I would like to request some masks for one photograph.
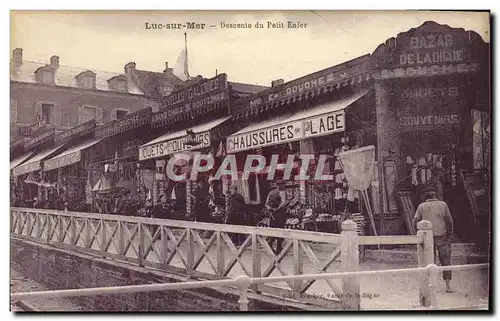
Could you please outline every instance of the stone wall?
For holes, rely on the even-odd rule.
[[[18,271],[25,276],[45,285],[51,289],[68,289],[145,284],[154,283],[177,282],[182,281],[180,277],[153,270],[116,262],[88,255],[69,251],[20,239],[11,238],[11,268]],[[86,311],[182,311],[186,312],[195,311],[239,311],[238,302],[239,296],[235,290],[227,290],[197,289],[192,290],[156,292],[82,297],[72,299]],[[298,311],[302,310],[299,305],[280,301],[276,299],[258,299],[250,297],[250,310],[259,311]]]

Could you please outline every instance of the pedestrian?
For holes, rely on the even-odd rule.
[[[229,195],[227,200],[228,202],[228,209],[226,223],[233,225],[244,225],[244,215],[245,201],[242,195],[237,192],[237,187],[233,185],[229,187]],[[241,239],[243,235],[236,233],[231,233],[230,236],[231,239],[235,245],[241,245]]]
[[[425,201],[418,206],[412,223],[415,228],[418,222],[422,220],[426,220],[431,222],[433,231],[435,256],[438,256],[441,266],[447,266],[451,265],[451,240],[453,233],[453,220],[447,204],[443,201],[438,200],[436,197],[436,192],[431,189],[427,189],[424,193]],[[450,285],[452,275],[451,271],[443,271],[443,278],[445,281],[447,293],[453,293],[454,291]]]
[[[197,186],[193,193],[188,194],[190,198],[194,200],[194,215],[195,221],[200,222],[212,222],[211,217],[209,213],[209,208],[208,204],[210,199],[209,187],[204,181],[200,180],[197,182]]]
[[[117,199],[116,209],[116,213],[119,215],[129,216],[132,215],[131,211],[132,209],[130,197],[130,191],[126,190],[124,190],[122,195],[120,199]]]
[[[270,227],[285,229],[287,203],[285,190],[286,184],[282,179],[277,182],[277,187],[270,192],[266,200],[265,207],[272,215],[270,223]],[[282,249],[283,238],[271,238],[270,242],[271,248],[274,242],[276,242],[276,253],[280,253]]]
[[[151,212],[151,216],[152,218],[161,219],[169,219],[170,217],[170,204],[168,204],[168,198],[166,194],[161,194],[159,203],[157,203],[154,207]],[[159,228],[159,225],[155,225],[152,232],[152,236],[154,236]]]

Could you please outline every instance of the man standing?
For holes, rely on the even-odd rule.
[[[168,203],[167,202],[168,199],[166,194],[162,194],[161,196],[160,194],[160,202],[154,206],[153,210],[151,212],[151,217],[153,218],[164,219],[168,219],[170,215],[170,207]],[[152,230],[152,235],[154,236],[159,228],[159,225],[155,225]]]
[[[451,240],[453,233],[453,220],[449,210],[448,206],[445,202],[441,201],[436,198],[436,191],[429,189],[424,192],[425,201],[418,206],[412,223],[415,228],[418,222],[422,220],[430,221],[432,224],[434,240],[434,248],[437,253],[441,266],[447,266],[451,265]],[[443,279],[445,280],[447,293],[453,293],[450,283],[452,275],[451,271],[443,271]]]
[[[242,195],[237,192],[237,187],[233,185],[229,187],[228,206],[227,218],[226,223],[233,225],[244,225],[244,211],[245,201]],[[236,233],[231,233],[230,237],[235,245],[240,245],[241,238],[240,240],[241,235]]]
[[[286,220],[286,212],[287,202],[285,189],[286,185],[285,181],[279,180],[276,188],[269,193],[265,205],[266,209],[271,212],[272,216],[270,226],[271,227],[284,229]],[[271,241],[271,247],[275,240],[277,242],[276,251],[279,255],[282,249],[283,238],[272,238]]]
[[[206,222],[208,223],[212,221],[210,216],[208,203],[209,203],[210,196],[209,191],[209,186],[203,181],[201,180],[197,182],[197,186],[193,193],[188,193],[189,197],[194,200],[194,207],[195,221],[200,222]]]

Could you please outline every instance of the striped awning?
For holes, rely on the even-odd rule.
[[[26,163],[13,168],[13,176],[17,176],[36,171],[41,169],[42,161],[56,152],[64,145],[60,145],[47,149],[39,153],[32,158]]]

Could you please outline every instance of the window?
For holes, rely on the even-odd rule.
[[[117,109],[116,112],[116,118],[119,119],[125,117],[128,113],[128,111],[126,110]]]
[[[94,78],[89,76],[85,76],[84,78],[83,76],[82,83],[84,88],[94,88]]]
[[[80,123],[83,123],[89,121],[93,119],[97,119],[97,109],[96,107],[88,106],[84,106],[83,109],[83,114],[81,118]]]
[[[41,106],[41,120],[45,121],[48,124],[53,124],[54,122],[54,105],[52,104],[47,104],[43,103]]]
[[[128,92],[127,87],[127,83],[124,81],[118,81],[116,84],[116,90],[120,92]]]
[[[50,71],[49,71],[46,70],[41,72],[41,79],[42,83],[47,84],[53,84],[53,73]]]
[[[12,123],[16,123],[18,119],[18,112],[17,101],[10,100],[10,122]]]

